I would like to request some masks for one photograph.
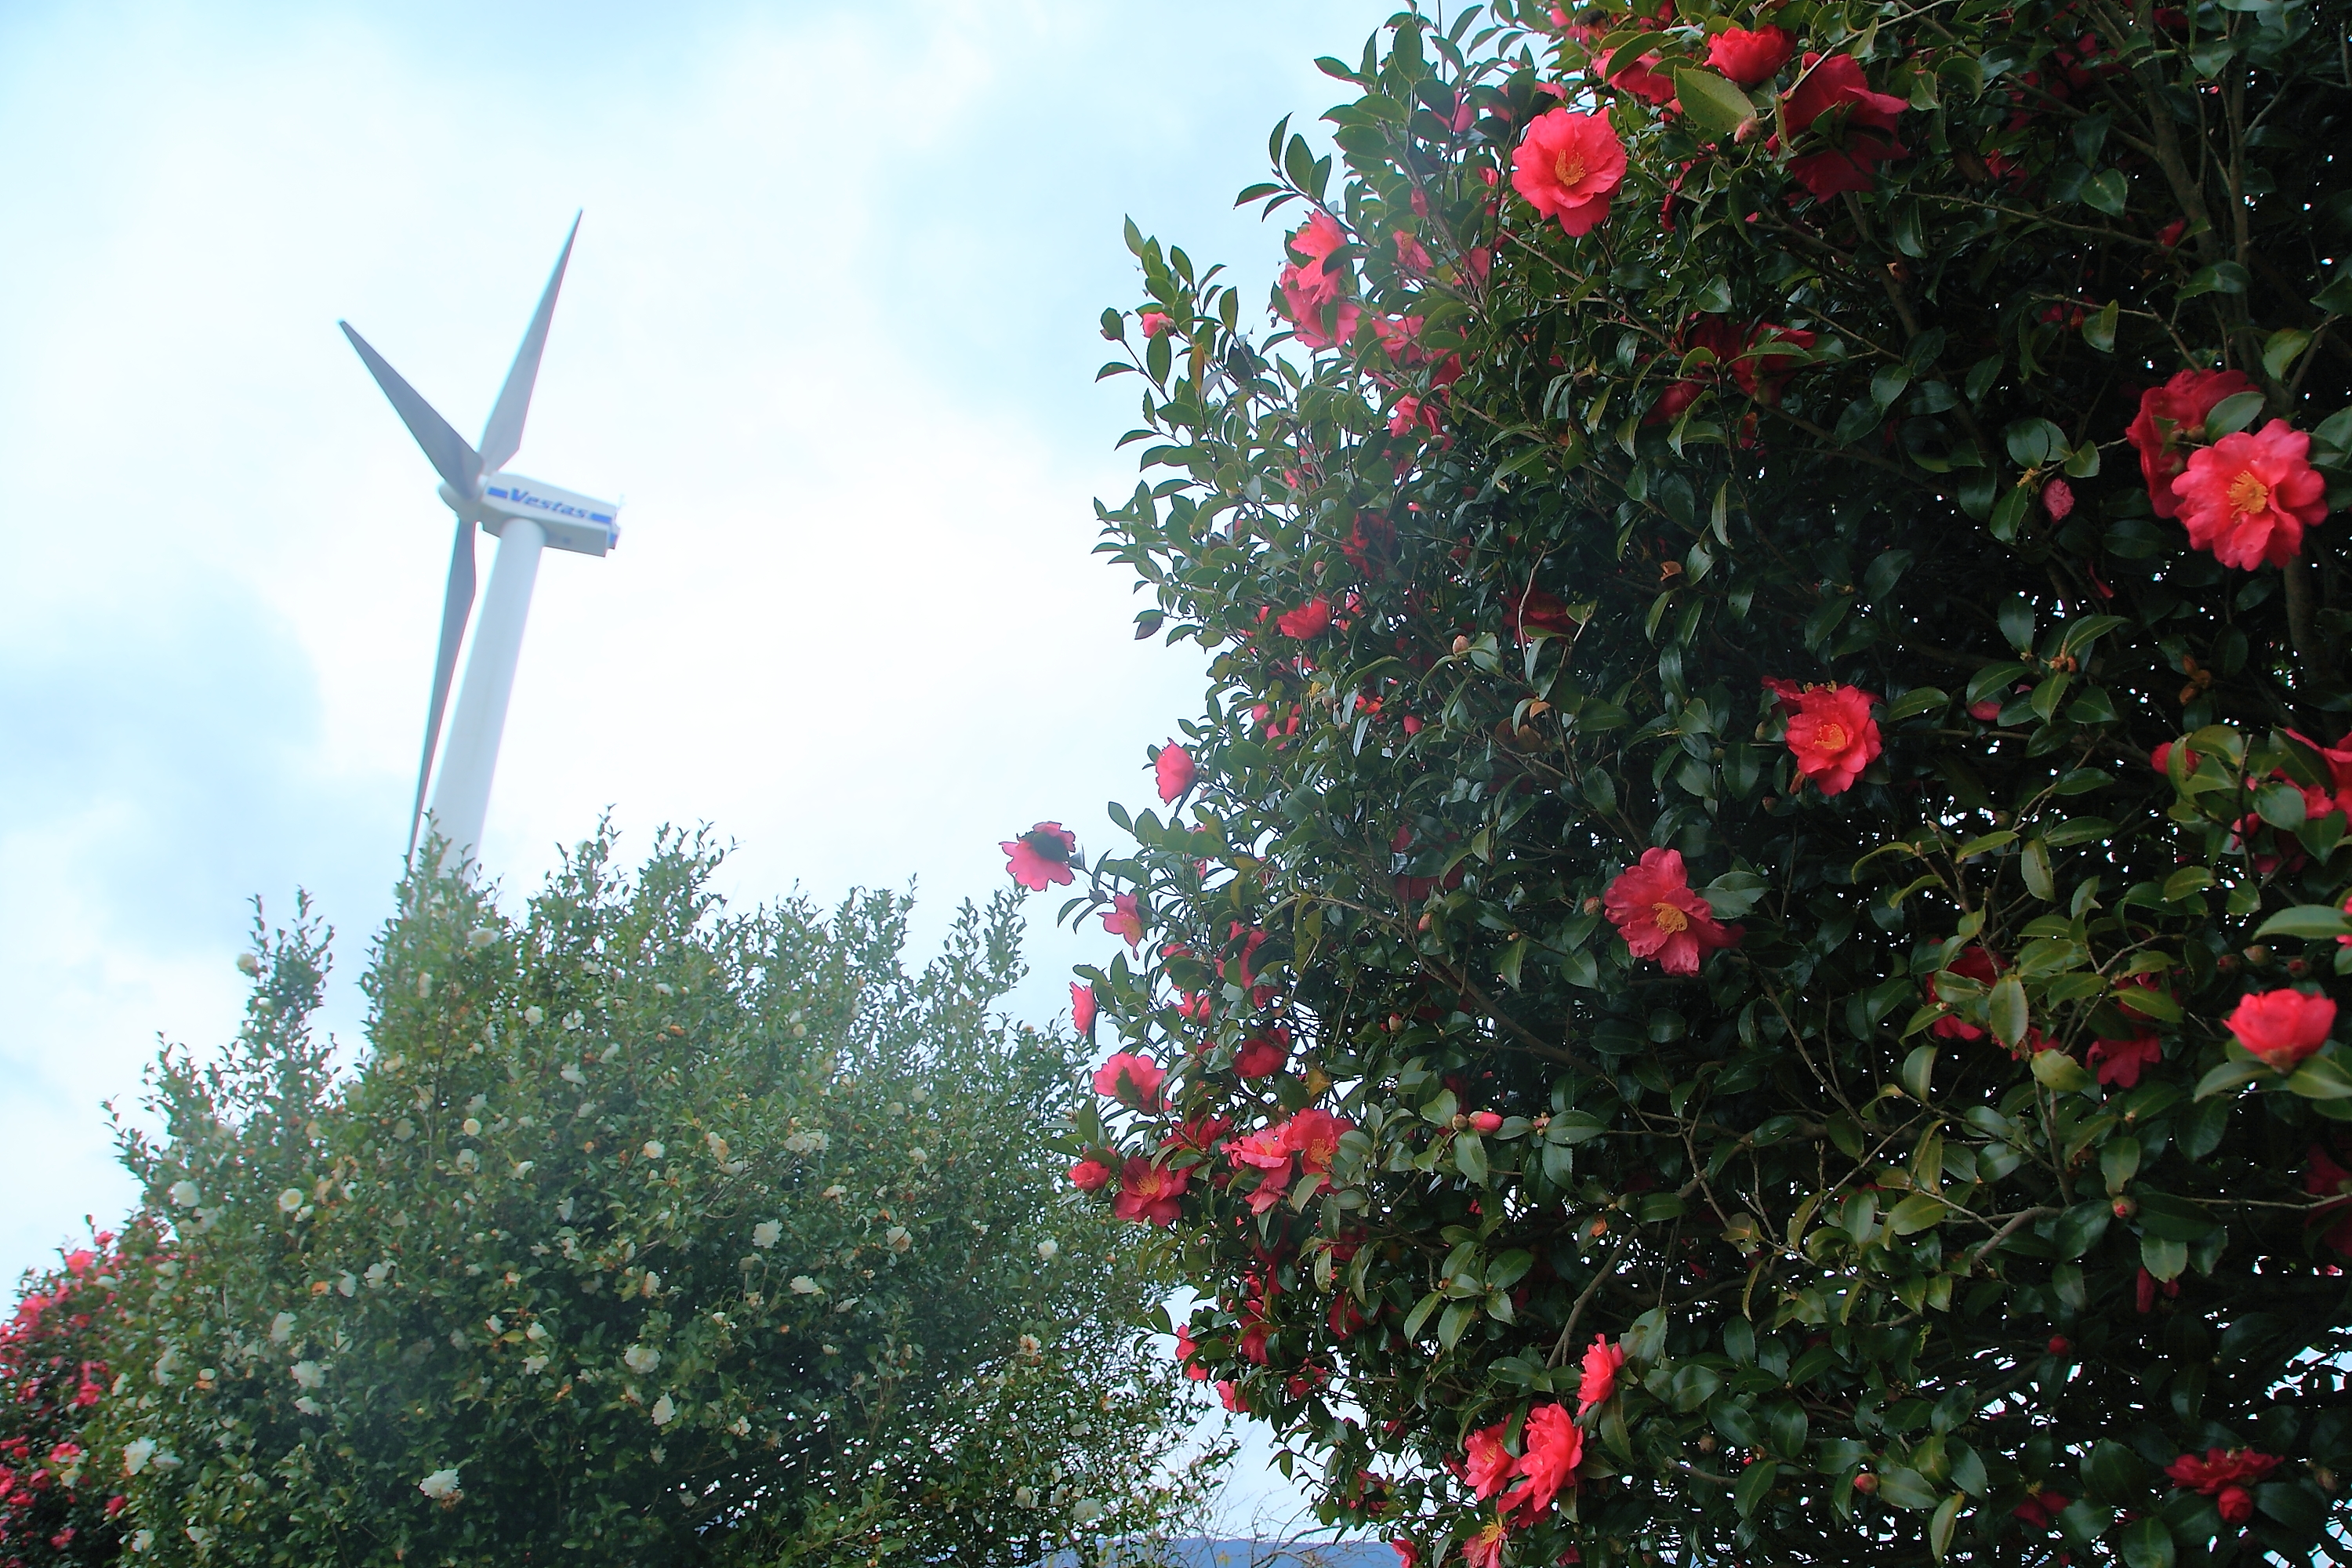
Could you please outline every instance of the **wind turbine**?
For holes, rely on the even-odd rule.
[[[478,858],[497,757],[541,553],[547,547],[602,557],[618,542],[617,506],[502,470],[519,447],[553,310],[580,222],[577,215],[483,432],[479,451],[469,446],[346,321],[338,323],[440,477],[437,493],[457,517],[428,717],[412,816],[408,855],[412,859],[425,818],[425,802],[452,679],[476,590],[474,532],[477,524],[500,540],[431,801],[431,823],[446,842],[441,868],[459,869]]]

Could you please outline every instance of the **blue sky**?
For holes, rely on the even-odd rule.
[[[356,975],[398,869],[446,559],[447,521],[425,464],[333,327],[346,316],[464,432],[478,430],[572,211],[587,212],[516,469],[625,503],[622,547],[606,560],[551,555],[542,567],[491,811],[485,859],[510,889],[527,889],[608,805],[636,850],[657,823],[710,823],[740,844],[727,886],[740,900],[918,881],[929,936],[957,902],[1001,884],[999,839],[1048,816],[1108,844],[1106,800],[1146,798],[1145,751],[1198,703],[1197,662],[1129,637],[1129,583],[1094,560],[1091,498],[1134,483],[1113,442],[1132,421],[1132,383],[1094,384],[1099,309],[1136,298],[1122,216],[1262,287],[1276,265],[1277,234],[1229,203],[1259,173],[1270,123],[1335,100],[1314,55],[1353,56],[1390,7],[1337,0],[1032,3],[897,10],[789,5],[12,5],[0,20],[0,197],[12,219],[0,262],[0,1127],[14,1180],[0,1226],[0,1268],[12,1279],[94,1214],[104,1224],[129,1203],[100,1101],[131,1111],[159,1037],[201,1048],[234,1029],[249,896],[278,913],[306,887],[342,934],[332,1026],[357,1038]],[[1053,931],[1041,906],[1024,1010],[1041,1017],[1062,1001],[1066,970],[1108,939]]]

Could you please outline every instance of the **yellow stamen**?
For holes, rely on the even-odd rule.
[[[1587,171],[1584,160],[1579,152],[1562,152],[1555,160],[1555,177],[1563,187],[1573,187],[1586,176]]]
[[[2242,471],[2230,481],[2225,492],[2232,512],[2242,515],[2255,514],[2266,511],[2270,509],[2270,487],[2250,471]]]
[[[1827,721],[1820,725],[1815,732],[1815,745],[1817,749],[1832,752],[1843,751],[1849,743],[1849,737],[1843,727],[1833,721]]]
[[[1685,911],[1674,904],[1661,901],[1653,905],[1653,921],[1660,931],[1669,935],[1677,934],[1687,929],[1688,918]]]

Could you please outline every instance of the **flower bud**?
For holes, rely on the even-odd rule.
[[[2053,1335],[2047,1342],[2048,1352],[2053,1355],[2065,1355],[2071,1349],[2071,1342],[2064,1335]]]
[[[2248,965],[2257,968],[2266,967],[2270,962],[2273,955],[2271,951],[2267,946],[2254,945],[2243,949],[2242,957]]]
[[[1467,652],[1471,643],[1465,635],[1457,635],[1452,643],[1452,652],[1458,656]]]
[[[2112,1211],[2116,1217],[2121,1219],[2130,1219],[2137,1211],[2137,1202],[2129,1196],[2118,1196],[2112,1203]]]
[[[1879,1479],[1873,1473],[1864,1470],[1855,1476],[1853,1482],[1853,1489],[1864,1495],[1874,1494],[1879,1488]]]

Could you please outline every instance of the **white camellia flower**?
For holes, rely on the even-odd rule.
[[[211,1531],[205,1527],[194,1525],[184,1526],[184,1533],[190,1542],[201,1548],[206,1544],[211,1538]]]
[[[304,1202],[304,1195],[299,1188],[288,1187],[278,1195],[277,1205],[282,1212],[290,1214],[301,1207]]]
[[[658,1161],[664,1158],[667,1152],[666,1147],[660,1141],[648,1141],[642,1146],[641,1152],[643,1157],[650,1161]]]
[[[323,1415],[324,1410],[315,1400],[306,1394],[297,1398],[294,1404],[295,1408],[306,1415],[316,1417]]]
[[[437,1501],[448,1500],[462,1495],[457,1467],[452,1467],[431,1472],[418,1483],[418,1489],[428,1498]]]
[[[322,1386],[325,1380],[325,1369],[316,1361],[304,1360],[295,1363],[289,1371],[299,1386],[305,1390],[314,1390]]]
[[[641,1344],[631,1345],[625,1352],[623,1359],[626,1366],[639,1374],[649,1374],[660,1365],[661,1354],[657,1349]]]
[[[534,1026],[543,1024],[545,1016],[544,1010],[536,1005],[527,1005],[523,1012],[523,1016],[526,1023]]]
[[[810,1129],[793,1132],[783,1140],[783,1146],[788,1152],[797,1154],[806,1154],[824,1152],[829,1146],[829,1134],[823,1130]]]
[[[1058,1243],[1050,1237],[1037,1242],[1035,1251],[1040,1260],[1049,1262],[1055,1259],[1058,1254]]]
[[[706,1132],[706,1143],[713,1158],[718,1161],[723,1163],[729,1158],[729,1145],[726,1140],[715,1132]]]
[[[823,1190],[821,1195],[829,1200],[838,1201],[846,1195],[847,1189],[840,1184],[835,1184]]]
[[[533,1354],[524,1357],[523,1369],[527,1375],[536,1375],[542,1372],[549,1363],[549,1357],[544,1354]]]
[[[153,1541],[153,1533],[152,1529],[142,1528],[132,1533],[129,1542],[130,1549],[134,1552],[144,1553],[152,1548]]]
[[[565,1030],[575,1031],[583,1026],[585,1020],[584,1014],[576,1009],[565,1015],[562,1026]]]
[[[929,1157],[927,1152],[919,1146],[910,1150],[908,1155],[910,1162],[918,1165],[927,1164]]]
[[[126,1476],[137,1476],[144,1470],[156,1451],[157,1445],[152,1437],[141,1437],[125,1445],[122,1454],[123,1469]]]
[[[885,1232],[885,1240],[893,1251],[906,1252],[911,1245],[911,1235],[905,1227],[894,1225]]]
[[[731,1434],[740,1437],[750,1436],[751,1429],[751,1426],[747,1416],[738,1415],[730,1425],[728,1429]]]
[[[274,1343],[285,1343],[290,1341],[295,1324],[294,1315],[289,1312],[282,1310],[273,1318],[269,1337]]]
[[[665,1394],[656,1400],[650,1412],[651,1419],[657,1427],[665,1426],[676,1417],[677,1410],[670,1394]]]
[[[762,1221],[755,1226],[752,1234],[752,1244],[756,1248],[765,1249],[774,1247],[781,1238],[782,1227],[778,1221]]]
[[[584,1085],[586,1077],[578,1063],[568,1063],[559,1071],[559,1078],[567,1082],[576,1086]]]
[[[383,1287],[393,1271],[393,1266],[387,1261],[381,1260],[368,1267],[364,1277],[370,1288],[380,1289]]]
[[[789,1288],[793,1293],[801,1295],[814,1295],[821,1292],[821,1288],[813,1278],[804,1274],[793,1277],[789,1282]]]
[[[257,954],[248,952],[238,953],[235,963],[239,972],[250,977],[257,977],[260,972],[261,962]]]
[[[460,1150],[453,1162],[454,1168],[462,1173],[472,1173],[478,1169],[478,1157],[474,1150],[470,1148]]]
[[[551,1336],[541,1322],[533,1320],[524,1331],[526,1340],[535,1343],[546,1342]]]
[[[482,1130],[482,1124],[477,1117],[467,1116],[461,1123],[460,1129],[461,1134],[469,1137],[478,1136]]]
[[[336,1287],[338,1292],[346,1299],[354,1298],[358,1290],[358,1278],[349,1271],[344,1271],[340,1275]]]
[[[1013,1496],[1014,1506],[1026,1510],[1034,1510],[1038,1505],[1038,1499],[1035,1489],[1032,1487],[1024,1485],[1016,1487]]]
[[[1024,1333],[1018,1338],[1018,1348],[1021,1354],[1025,1360],[1037,1360],[1042,1352],[1042,1343],[1034,1334]]]
[[[192,1207],[201,1200],[201,1190],[194,1181],[183,1179],[172,1184],[168,1191],[168,1196],[173,1203],[182,1207]]]

